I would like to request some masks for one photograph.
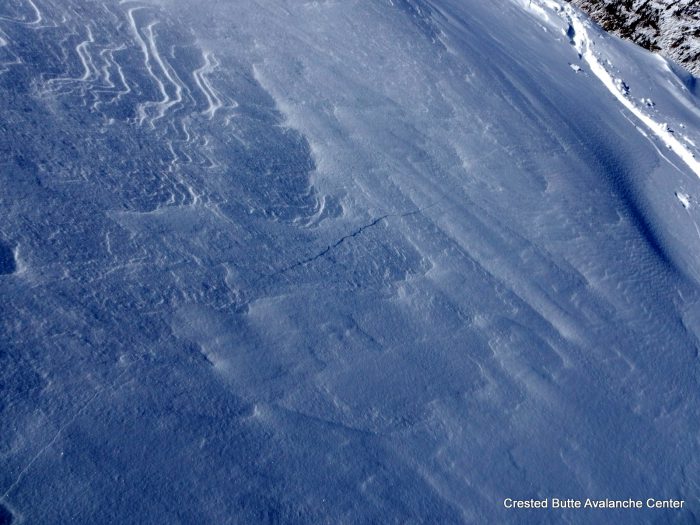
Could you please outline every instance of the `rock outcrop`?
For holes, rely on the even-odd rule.
[[[700,5],[697,0],[571,0],[573,4],[584,10],[606,30],[674,60],[696,76],[700,76]]]

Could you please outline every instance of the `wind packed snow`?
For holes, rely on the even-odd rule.
[[[173,0],[10,0],[0,4],[0,422],[0,523],[692,523],[698,520],[700,476],[698,349],[700,333],[700,111],[696,79],[676,64],[607,34],[563,0],[251,0],[244,2]],[[683,509],[506,509],[505,498],[684,500]]]

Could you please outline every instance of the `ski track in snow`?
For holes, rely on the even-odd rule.
[[[200,165],[212,171],[222,166],[212,152],[211,138],[205,134],[194,136],[188,131],[196,115],[218,125],[229,126],[238,104],[228,95],[221,95],[212,77],[221,65],[214,53],[197,47],[196,42],[178,42],[178,46],[198,52],[201,58],[199,64],[194,63],[191,70],[176,69],[161,48],[158,32],[165,14],[149,5],[129,0],[122,0],[113,12],[107,4],[104,11],[115,20],[124,31],[112,38],[95,29],[91,23],[81,27],[72,23],[76,13],[68,8],[62,14],[63,33],[58,40],[58,51],[67,70],[59,75],[40,74],[43,81],[34,86],[38,97],[76,96],[80,104],[97,114],[104,113],[108,123],[113,125],[115,106],[128,105],[135,109],[135,114],[124,123],[144,127],[162,136],[170,158],[166,163],[166,172],[171,178],[162,188],[170,194],[161,207],[209,205],[209,201],[182,172],[182,167]],[[23,62],[14,51],[12,42],[0,31],[0,49],[13,60],[0,62],[0,75]],[[36,30],[59,26],[38,25],[47,21],[38,14],[33,20],[10,20]],[[135,64],[126,62],[125,57],[137,50],[142,62],[139,76],[133,77]],[[175,59],[175,45],[170,45],[170,57]],[[5,16],[0,22],[10,23]]]
[[[17,19],[4,16],[0,16],[0,20],[17,23],[31,27],[34,26],[38,26],[43,20],[43,16],[41,12],[36,5],[33,0],[25,0],[26,2],[34,13],[34,19],[30,20],[23,18]]]
[[[693,152],[680,141],[668,127],[667,123],[659,122],[643,111],[631,98],[623,80],[612,75],[595,52],[596,39],[592,37],[589,28],[591,23],[587,17],[569,4],[563,5],[552,0],[527,0],[526,5],[546,21],[550,22],[548,10],[554,12],[569,28],[567,34],[579,55],[586,63],[592,72],[615,98],[621,104],[640,121],[670,150],[687,165],[694,174],[700,178],[700,163]],[[524,4],[526,0],[519,0]]]
[[[131,31],[139,46],[143,55],[144,65],[149,75],[157,85],[163,98],[158,102],[145,102],[140,104],[138,108],[138,123],[141,124],[148,118],[148,110],[150,107],[163,108],[167,106],[170,101],[170,97],[167,92],[164,84],[159,75],[156,75],[151,63],[152,59],[151,53],[155,46],[152,33],[150,34],[151,38],[150,46],[145,40],[140,31],[136,22],[135,13],[146,8],[138,6],[127,9],[127,16],[129,20]],[[153,125],[154,119],[151,119],[150,124]],[[164,116],[162,112],[160,116]]]
[[[215,116],[217,111],[224,106],[218,94],[209,81],[208,75],[215,71],[219,64],[218,60],[209,52],[204,52],[205,64],[200,68],[196,69],[193,73],[196,82],[201,91],[204,95],[207,101],[207,107],[201,112],[211,120]]]

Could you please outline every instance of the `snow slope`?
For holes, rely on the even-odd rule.
[[[14,0],[0,5],[0,180],[0,372],[0,523],[694,523],[700,516],[700,426],[698,376],[700,249],[700,114],[696,79],[666,60],[600,31],[582,14],[559,0],[253,0],[249,2]],[[685,499],[680,510],[506,510],[503,498]]]

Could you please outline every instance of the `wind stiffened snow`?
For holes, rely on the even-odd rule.
[[[621,523],[698,521],[700,472],[698,361],[700,252],[698,153],[700,117],[696,80],[675,64],[602,32],[564,1],[542,0],[153,1],[14,0],[0,4],[0,181],[0,321],[0,462],[0,523]],[[684,499],[681,509],[505,509],[503,499]]]

